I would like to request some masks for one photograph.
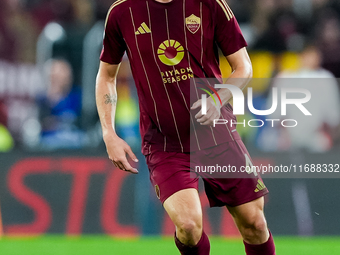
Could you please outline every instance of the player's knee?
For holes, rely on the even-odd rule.
[[[243,238],[246,242],[250,242],[250,243],[262,236],[262,235],[268,231],[267,226],[267,224],[265,218],[263,214],[259,214],[257,215],[247,219],[244,221],[240,230],[241,234],[242,234]]]
[[[187,220],[184,220],[180,222],[179,223],[177,226],[178,231],[187,236],[190,236],[197,232],[200,232],[202,229],[202,225],[199,221],[191,219]]]
[[[263,215],[259,215],[261,216],[257,217],[252,226],[253,229],[257,232],[266,232],[267,230],[267,223],[264,216]]]
[[[202,225],[200,222],[190,219],[188,220],[182,221],[177,224],[176,225],[176,233],[178,238],[183,244],[187,245],[192,246],[196,245],[199,241],[201,237],[202,231]]]

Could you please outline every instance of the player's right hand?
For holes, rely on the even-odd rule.
[[[130,172],[134,174],[138,174],[138,170],[130,165],[130,164],[127,159],[127,153],[131,159],[135,162],[138,162],[138,160],[134,153],[132,151],[130,146],[122,139],[115,135],[110,134],[104,137],[104,140],[109,158],[115,166],[124,171],[126,171]]]

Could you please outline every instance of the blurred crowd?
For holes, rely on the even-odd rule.
[[[245,30],[252,50],[266,50],[275,53],[281,53],[285,51],[297,52],[302,50],[306,44],[312,42],[316,44],[321,51],[323,59],[322,65],[333,73],[336,77],[340,77],[340,1],[336,0],[241,0],[228,0],[240,22],[245,24]]]
[[[35,58],[36,44],[40,33],[49,22],[55,21],[59,23],[67,29],[69,29],[73,32],[79,31],[86,33],[96,21],[105,19],[106,13],[112,2],[111,0],[22,0],[2,0],[0,3],[0,59],[17,62],[26,62],[35,63]]]
[[[112,0],[0,0],[0,151],[8,151],[16,145],[42,149],[81,148],[91,143],[87,134],[88,128],[81,125],[82,91],[81,69],[82,63],[82,49],[85,36],[96,23],[105,19],[107,11],[113,2]],[[254,77],[259,78],[288,77],[316,77],[334,79],[330,86],[335,97],[330,105],[338,108],[339,86],[334,77],[340,78],[340,0],[227,0],[239,22],[248,43],[254,66]],[[138,117],[136,112],[137,104],[130,73],[124,71],[121,78],[122,114],[116,116],[122,125],[118,130],[135,144],[138,137],[137,121]],[[44,64],[42,77],[38,77],[41,70],[36,69],[37,55],[37,43],[44,27],[51,22],[57,22],[64,28],[68,36],[67,41],[55,46],[53,57]],[[294,141],[294,134],[280,131],[275,137],[284,137],[281,144],[274,144],[263,139],[264,127],[256,131],[240,131],[247,141],[262,149],[273,150],[282,150],[294,145],[293,141],[287,144],[287,136],[292,136],[290,140]],[[332,122],[323,121],[319,127],[315,127],[315,132],[327,133],[323,138],[331,140],[324,146],[322,152],[329,149],[339,140],[339,115]],[[274,81],[259,85],[254,98],[259,109],[267,107],[270,87],[276,86]],[[19,85],[11,85],[15,79],[20,80]],[[312,145],[300,145],[298,146],[310,149]],[[132,121],[125,121],[129,115]]]

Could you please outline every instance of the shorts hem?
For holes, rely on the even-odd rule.
[[[199,192],[198,189],[199,188],[193,185],[194,186],[190,187],[192,186],[182,187],[178,189],[173,190],[167,194],[163,196],[162,195],[159,199],[162,204],[163,205],[166,200],[171,196],[176,193],[182,190],[190,189],[194,189],[198,191],[196,192]]]
[[[217,203],[213,201],[211,203],[209,200],[210,207],[220,207],[227,206],[234,207],[239,206],[246,203],[253,201],[268,194],[270,192],[267,190],[260,193],[256,193],[253,197],[250,197],[246,199],[238,201],[235,203],[230,204],[221,202],[222,203]]]

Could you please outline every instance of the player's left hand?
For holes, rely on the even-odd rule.
[[[211,97],[208,97],[207,100],[207,111],[206,115],[203,115],[201,109],[195,116],[195,117],[198,123],[199,123],[202,125],[208,125],[212,126],[214,124],[214,120],[220,118],[221,110],[221,106],[219,102],[217,102],[217,106],[214,101]],[[191,108],[193,110],[198,108],[201,107],[202,103],[202,100],[200,99],[193,104]]]

